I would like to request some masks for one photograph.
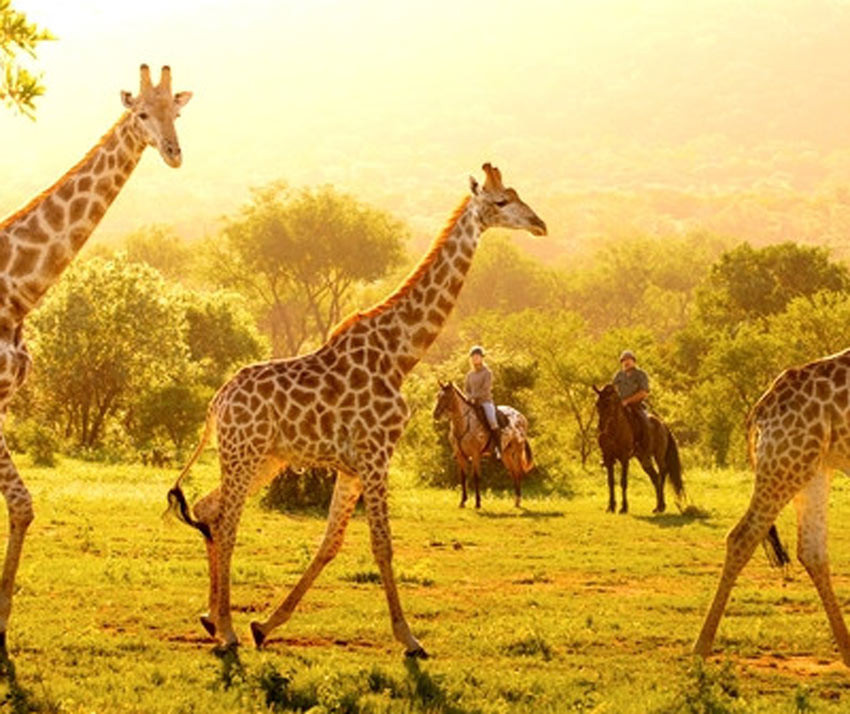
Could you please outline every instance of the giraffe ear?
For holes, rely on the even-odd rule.
[[[187,104],[194,94],[190,91],[181,91],[174,96],[174,100],[175,108],[179,110]]]
[[[477,181],[474,177],[470,176],[469,178],[470,182],[470,189],[473,195],[477,195],[479,190],[479,185]]]
[[[129,109],[134,107],[134,100],[132,94],[125,90],[121,90],[121,98],[123,106]]]

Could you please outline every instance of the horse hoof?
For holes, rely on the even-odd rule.
[[[465,508],[465,502],[462,501],[459,505],[459,508]]]
[[[411,659],[429,659],[429,656],[425,650],[421,646],[415,649],[405,651],[405,657]]]
[[[262,631],[261,627],[259,623],[253,620],[250,625],[252,635],[257,649],[260,649],[262,646],[266,636]]]
[[[609,505],[607,509],[606,510],[607,513],[615,513],[616,511],[616,507],[613,505]]]
[[[621,514],[627,514],[628,512],[628,507],[626,506],[622,506],[619,512]]]
[[[203,615],[199,618],[201,624],[207,633],[212,637],[214,637],[216,632],[216,627],[214,621],[207,615]]]

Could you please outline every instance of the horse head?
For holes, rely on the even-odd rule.
[[[437,396],[435,407],[433,411],[433,418],[438,419],[444,416],[449,410],[451,406],[452,394],[454,390],[454,386],[451,381],[445,382],[438,380],[440,390]]]
[[[601,430],[603,422],[610,418],[616,413],[618,408],[622,409],[621,399],[617,390],[613,384],[608,384],[599,390],[594,384],[593,388],[597,395],[595,406],[599,415],[600,425]]]

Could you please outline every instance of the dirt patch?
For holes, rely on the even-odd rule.
[[[274,637],[265,641],[264,648],[286,647],[299,648],[340,647],[363,650],[388,650],[384,643],[358,638],[349,639],[315,636],[291,636],[289,637]]]
[[[789,656],[773,654],[764,654],[754,657],[743,657],[739,659],[742,668],[761,674],[779,674],[800,679],[820,677],[827,675],[838,675],[843,679],[847,679],[848,669],[839,658],[832,659],[813,655],[798,654]],[[850,680],[846,683],[850,686]]]

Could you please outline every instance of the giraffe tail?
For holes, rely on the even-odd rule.
[[[217,400],[213,399],[208,409],[203,433],[199,442],[187,463],[184,467],[171,490],[167,494],[168,507],[164,515],[174,514],[181,521],[199,530],[207,540],[211,540],[211,532],[208,525],[193,518],[184,494],[180,485],[181,480],[186,476],[203,451],[210,438],[215,421],[214,408]]]
[[[780,538],[775,524],[772,524],[768,533],[763,542],[764,547],[769,563],[774,567],[782,567],[791,563],[791,559]]]

